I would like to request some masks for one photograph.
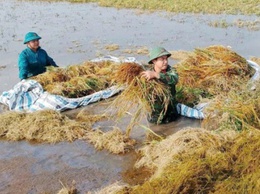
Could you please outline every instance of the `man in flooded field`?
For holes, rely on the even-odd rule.
[[[52,58],[48,55],[46,51],[40,47],[40,45],[39,41],[41,38],[37,33],[33,32],[28,32],[25,36],[24,42],[27,46],[27,48],[22,51],[19,56],[18,62],[19,72],[19,77],[21,80],[46,72],[46,66],[51,66],[58,67]]]
[[[156,100],[154,104],[153,105],[153,110],[151,116],[149,116],[148,121],[152,123],[156,123],[159,124],[164,123],[168,123],[177,119],[179,115],[178,116],[177,107],[176,109],[177,102],[175,97],[176,93],[176,89],[175,87],[178,82],[178,75],[175,68],[171,67],[168,63],[168,59],[171,55],[165,48],[161,47],[155,47],[150,51],[149,55],[149,59],[148,63],[153,65],[153,68],[151,70],[147,70],[141,73],[141,76],[145,78],[149,81],[149,80],[156,79],[169,86],[171,93],[171,97],[172,97],[168,106],[166,112],[165,112],[165,108],[163,103],[158,97]],[[164,111],[166,114],[161,115]]]

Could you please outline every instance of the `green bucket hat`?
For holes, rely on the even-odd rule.
[[[29,32],[25,35],[24,44],[28,43],[28,42],[33,40],[37,40],[41,39],[40,35],[39,37],[37,33],[33,32]]]
[[[162,56],[166,56],[165,55],[169,57],[171,56],[171,52],[170,54],[165,48],[161,47],[156,47],[152,49],[149,54],[149,59],[148,63],[151,64],[152,64],[152,61],[157,58]]]

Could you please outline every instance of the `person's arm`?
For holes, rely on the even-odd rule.
[[[27,78],[29,65],[28,62],[27,57],[25,52],[22,52],[19,56],[18,62],[19,72],[19,78],[22,80]]]
[[[58,67],[58,66],[52,58],[47,54],[47,61],[48,65],[55,66],[53,67]]]
[[[51,66],[58,67],[58,66],[53,59],[54,58],[51,58],[45,50],[41,48],[40,51],[41,52],[45,53],[46,61],[47,65],[46,63],[46,66]]]
[[[142,72],[141,73],[141,77],[143,77],[149,81],[149,80],[154,79],[154,78],[159,79],[160,77],[159,73],[155,72],[156,71],[147,70]]]
[[[159,80],[170,85],[176,85],[178,83],[179,77],[175,68],[172,67],[170,70],[165,73],[159,73]]]

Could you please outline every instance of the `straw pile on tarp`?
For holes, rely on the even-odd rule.
[[[217,133],[201,129],[188,129],[177,132],[166,139],[156,144],[152,144],[140,149],[141,159],[135,164],[136,168],[143,166],[150,168],[155,173],[150,177],[146,177],[143,184],[129,186],[117,184],[109,186],[96,193],[100,194],[104,191],[110,191],[106,194],[114,193],[113,188],[115,188],[117,193],[129,194],[134,193],[192,193],[257,193],[260,189],[260,171],[259,167],[260,163],[260,131],[255,129],[249,130],[245,130],[240,133],[234,131],[225,131]]]
[[[255,83],[255,90],[249,90],[245,84],[240,91],[233,87],[227,95],[219,95],[211,101],[208,107],[203,111],[208,115],[206,119],[201,123],[205,128],[213,130],[222,130],[229,129],[242,130],[250,128],[255,128],[260,129],[260,83]]]
[[[161,82],[155,79],[148,81],[141,77],[140,73],[145,70],[144,67],[138,64],[130,63],[121,65],[115,73],[114,80],[119,85],[124,85],[125,87],[124,91],[119,95],[115,99],[110,106],[115,109],[115,113],[113,118],[118,119],[122,118],[124,115],[129,114],[131,115],[131,120],[126,130],[126,134],[129,136],[131,131],[135,125],[139,124],[141,119],[148,116],[152,112],[154,103],[158,98],[163,102],[163,106],[167,107],[171,99],[171,95],[170,91],[167,86]],[[168,109],[166,107],[161,114]]]
[[[198,103],[201,97],[204,98],[211,98],[219,94],[223,94],[228,92],[232,88],[240,88],[242,83],[243,84],[247,83],[252,75],[253,71],[248,64],[246,60],[235,52],[224,46],[216,45],[218,46],[212,46],[205,48],[197,48],[192,52],[186,58],[175,65],[176,68],[179,75],[178,93],[177,100],[182,103],[189,105],[194,105]]]
[[[237,90],[241,89],[243,85],[248,82],[253,73],[253,69],[250,67],[245,59],[233,51],[226,47],[218,45],[219,46],[212,46],[202,49],[197,48],[194,52],[185,53],[184,59],[177,64],[175,66],[179,75],[179,82],[177,85],[177,100],[182,103],[192,107],[200,102],[214,98],[219,95],[226,96],[233,87]],[[115,73],[114,81],[118,84],[125,84],[125,89],[113,102],[112,106],[118,108],[114,118],[122,118],[122,115],[129,114],[133,117],[127,128],[127,134],[129,134],[133,127],[139,124],[141,118],[148,116],[152,112],[154,102],[158,96],[164,104],[165,110],[168,105],[170,97],[170,93],[165,85],[156,80],[146,81],[140,77],[140,73],[146,69],[138,64],[124,64],[119,67]],[[135,110],[132,112],[129,110]]]
[[[87,61],[82,64],[76,65],[72,65],[65,68],[56,68],[50,67],[47,72],[36,76],[31,78],[37,81],[43,86],[44,90],[48,91],[49,93],[63,96],[71,98],[76,98],[88,95],[107,88],[111,86],[113,83],[111,79],[111,75],[113,75],[119,64],[114,62],[108,61],[95,62]]]
[[[252,57],[249,59],[257,63],[258,64],[260,64],[260,58],[256,57]]]

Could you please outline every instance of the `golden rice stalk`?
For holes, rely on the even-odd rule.
[[[235,138],[230,147],[228,155],[231,163],[230,168],[231,176],[227,176],[228,178],[224,180],[220,180],[216,182],[215,187],[218,193],[232,193],[237,192],[242,193],[240,192],[254,193],[260,191],[260,186],[259,182],[260,178],[260,168],[259,170],[260,162],[260,150],[259,152],[260,144],[260,139],[259,141],[260,134],[259,130],[251,130],[247,131],[244,131]]]
[[[122,193],[122,190],[128,186],[126,183],[118,182],[114,182],[116,183],[112,183],[112,184],[105,187],[98,191],[92,192],[89,191],[89,192],[85,194],[115,194],[119,192]]]
[[[260,155],[259,149],[260,143],[260,133],[258,129],[246,130],[241,133],[233,133],[228,140],[223,137],[227,134],[219,134],[211,132],[207,132],[202,129],[191,129],[180,137],[182,147],[179,148],[176,142],[176,134],[180,135],[181,131],[174,134],[165,140],[158,143],[153,147],[158,149],[152,149],[144,154],[148,161],[154,161],[157,168],[154,175],[150,179],[146,179],[144,183],[136,186],[129,186],[117,192],[122,194],[147,193],[235,193],[241,193],[245,192],[252,193],[257,193],[260,188],[259,182],[260,174],[259,175]],[[186,135],[189,131],[189,136]],[[156,162],[161,161],[160,164]]]
[[[223,142],[223,139],[216,135],[212,132],[205,130],[201,128],[187,128],[177,132],[164,140],[163,140],[157,144],[151,144],[140,149],[139,152],[143,156],[140,160],[136,162],[135,167],[138,168],[143,167],[147,167],[151,169],[156,169],[156,174],[155,172],[154,177],[159,176],[163,173],[164,168],[171,163],[174,156],[185,154],[187,152],[191,153],[196,151],[199,147],[204,146],[208,148],[208,152],[211,153],[217,152],[219,148]]]
[[[83,109],[77,114],[76,119],[76,121],[85,122],[95,123],[104,119],[107,119],[108,117],[108,116],[104,114],[100,114],[94,115],[88,113]]]
[[[112,74],[116,69],[120,65],[108,61],[96,62],[92,62],[88,61],[80,65],[72,65],[65,68],[58,68],[50,69],[49,71],[34,77],[33,78],[41,84],[46,91],[53,94],[65,96],[71,98],[82,97],[107,88],[112,85]]]
[[[247,82],[252,74],[252,70],[245,59],[229,49],[223,46],[211,46],[204,49],[197,49],[189,55],[186,59],[175,65],[176,68],[179,75],[179,87],[195,88],[203,90],[205,94],[212,95],[216,95],[222,93],[227,93],[231,87],[240,87],[243,83]]]
[[[190,54],[190,52],[188,51],[184,51],[181,50],[177,51],[170,51],[171,55],[171,59],[172,58],[176,60],[183,60],[187,58]]]
[[[44,89],[48,84],[52,84],[54,82],[64,82],[68,80],[69,79],[64,73],[62,68],[58,68],[52,69],[54,68],[48,68],[48,71],[42,74],[40,74],[31,78],[29,78],[35,80],[41,84]]]
[[[122,63],[117,69],[117,70],[114,75],[114,80],[119,84],[130,84],[134,78],[140,74],[144,69],[140,64],[134,63]]]
[[[104,63],[101,67],[100,65],[97,69],[96,67],[95,74],[98,75],[106,76],[114,74],[115,71],[119,68],[121,64],[113,62],[106,62],[108,63]]]
[[[57,95],[66,96],[66,92],[65,94],[64,91],[65,86],[64,82],[62,82],[58,83],[60,82],[54,83],[53,82],[49,84],[44,87],[44,91],[45,90],[52,94]]]
[[[258,57],[252,57],[249,59],[255,62],[260,65],[260,58]]]
[[[238,90],[234,88],[226,95],[219,95],[215,98],[211,102],[204,112],[208,117],[203,121],[202,126],[209,128],[213,128],[209,126],[213,123],[218,123],[214,129],[222,129],[231,128],[239,130],[250,128],[255,128],[260,129],[260,85],[259,82],[256,86],[256,90],[252,91],[253,90],[248,90],[246,86],[242,87],[242,89]]]
[[[54,143],[62,141],[73,141],[76,139],[84,138],[82,137],[91,129],[92,123],[86,121],[82,123],[71,120],[67,117],[55,111],[51,110],[45,110],[43,111],[39,111],[32,113],[7,112],[0,115],[1,120],[0,127],[0,133],[2,137],[6,139],[15,141],[24,140],[42,142]]]
[[[77,194],[78,192],[75,186],[76,184],[76,182],[74,181],[72,182],[72,186],[70,186],[64,185],[60,180],[60,184],[61,183],[63,188],[56,194]]]
[[[93,73],[92,68],[91,70],[91,65],[90,67],[87,65],[73,65],[69,66],[65,68],[63,73],[65,73],[63,74],[70,78],[76,77],[84,75],[87,75]]]
[[[134,107],[135,112],[131,114],[132,118],[127,128],[126,134],[129,136],[131,131],[135,125],[137,125],[143,117],[147,117],[152,111],[154,102],[158,99],[162,100],[162,105],[165,107],[164,111],[166,111],[169,103],[170,103],[171,95],[170,91],[166,85],[156,80],[152,80],[148,81],[145,79],[137,75],[130,83],[120,95],[118,95],[111,105],[115,110],[114,118],[118,120],[122,118],[125,114],[129,114]],[[160,113],[163,114],[164,112]]]
[[[115,127],[113,130],[107,132],[103,132],[103,131],[97,129],[87,133],[86,135],[86,139],[92,144],[93,144],[96,149],[101,150],[105,149],[112,153],[116,154],[120,154],[128,152],[128,151],[133,149],[133,147],[135,144],[136,143],[135,140],[129,138],[129,137],[122,133],[122,131],[118,128]]]

